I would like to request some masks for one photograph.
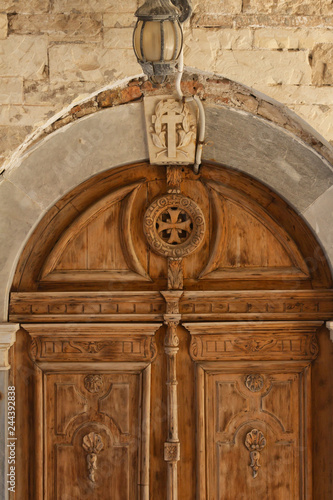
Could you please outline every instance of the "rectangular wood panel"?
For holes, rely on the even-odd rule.
[[[50,373],[44,375],[45,393],[45,454],[46,499],[51,500],[61,500],[73,498],[88,499],[102,498],[106,500],[130,500],[139,499],[139,462],[141,450],[140,442],[142,377],[139,373],[125,374]]]
[[[245,382],[249,375],[236,373],[213,373],[205,372],[205,396],[206,420],[205,435],[207,454],[207,500],[233,500],[237,497],[255,500],[259,496],[273,500],[295,500],[303,498],[300,483],[300,474],[304,466],[301,451],[301,437],[304,433],[300,408],[301,395],[299,391],[302,378],[301,373],[273,373],[251,374],[264,384],[260,391],[254,392],[246,387]],[[261,439],[265,442],[258,461],[259,469],[255,478],[252,470],[250,451],[246,445],[247,435],[249,440],[254,429],[256,437],[260,431]],[[259,446],[255,440],[252,446]]]

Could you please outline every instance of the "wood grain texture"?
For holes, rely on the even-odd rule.
[[[197,176],[189,167],[157,167],[144,163],[120,167],[94,177],[63,197],[46,215],[28,241],[17,266],[10,301],[10,320],[24,325],[14,349],[12,381],[17,384],[18,410],[18,491],[15,500],[63,500],[67,498],[127,500],[169,499],[190,500],[224,500],[268,498],[275,500],[327,500],[333,493],[331,456],[333,400],[330,396],[332,348],[322,322],[333,318],[333,292],[330,272],[323,252],[306,224],[278,195],[250,177],[225,167],[203,164]],[[151,250],[142,224],[147,208],[170,192],[191,199],[200,208],[206,230],[196,251],[170,266],[167,258]],[[177,216],[175,231],[185,222],[189,234],[192,224],[176,206]],[[252,450],[251,446],[260,437],[263,445]],[[319,355],[316,332],[319,327],[320,350]],[[177,233],[184,242],[187,234]]]

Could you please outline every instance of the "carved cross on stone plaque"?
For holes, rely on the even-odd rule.
[[[161,117],[162,123],[167,125],[167,154],[168,158],[172,159],[176,159],[177,155],[177,145],[176,128],[177,124],[181,124],[183,120],[183,116],[170,109],[166,114]]]
[[[153,164],[170,165],[183,164],[192,164],[195,160],[196,140],[197,118],[197,111],[192,103],[186,103],[171,96],[163,96],[157,97],[153,96],[144,98],[144,104],[146,123],[150,162]]]

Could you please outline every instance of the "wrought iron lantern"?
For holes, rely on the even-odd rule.
[[[187,0],[151,0],[147,0],[136,12],[135,15],[138,19],[133,34],[133,47],[138,61],[144,72],[153,83],[163,83],[167,76],[176,72],[178,60],[182,50],[183,42],[183,36],[181,24],[188,16],[191,10]]]

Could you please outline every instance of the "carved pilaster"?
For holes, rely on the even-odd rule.
[[[18,324],[0,323],[0,393],[1,397],[0,404],[0,485],[3,500],[7,500],[8,496],[8,447],[7,445],[13,442],[8,440],[8,420],[7,416],[8,406],[8,374],[10,367],[8,360],[8,354],[10,347],[16,342],[16,333],[20,327]]]
[[[176,359],[179,343],[179,339],[177,333],[177,329],[181,316],[179,313],[179,301],[184,291],[170,290],[161,293],[166,301],[166,312],[164,318],[167,329],[164,342],[165,352],[167,359],[167,401],[168,437],[164,449],[164,460],[168,463],[167,484],[167,500],[178,500],[177,470],[177,463],[180,458],[180,446],[178,432],[178,415],[177,382]]]
[[[0,323],[0,371],[9,370],[10,366],[8,360],[8,353],[11,346],[15,343],[16,339],[16,333],[19,329],[21,327],[17,324],[4,323]]]

